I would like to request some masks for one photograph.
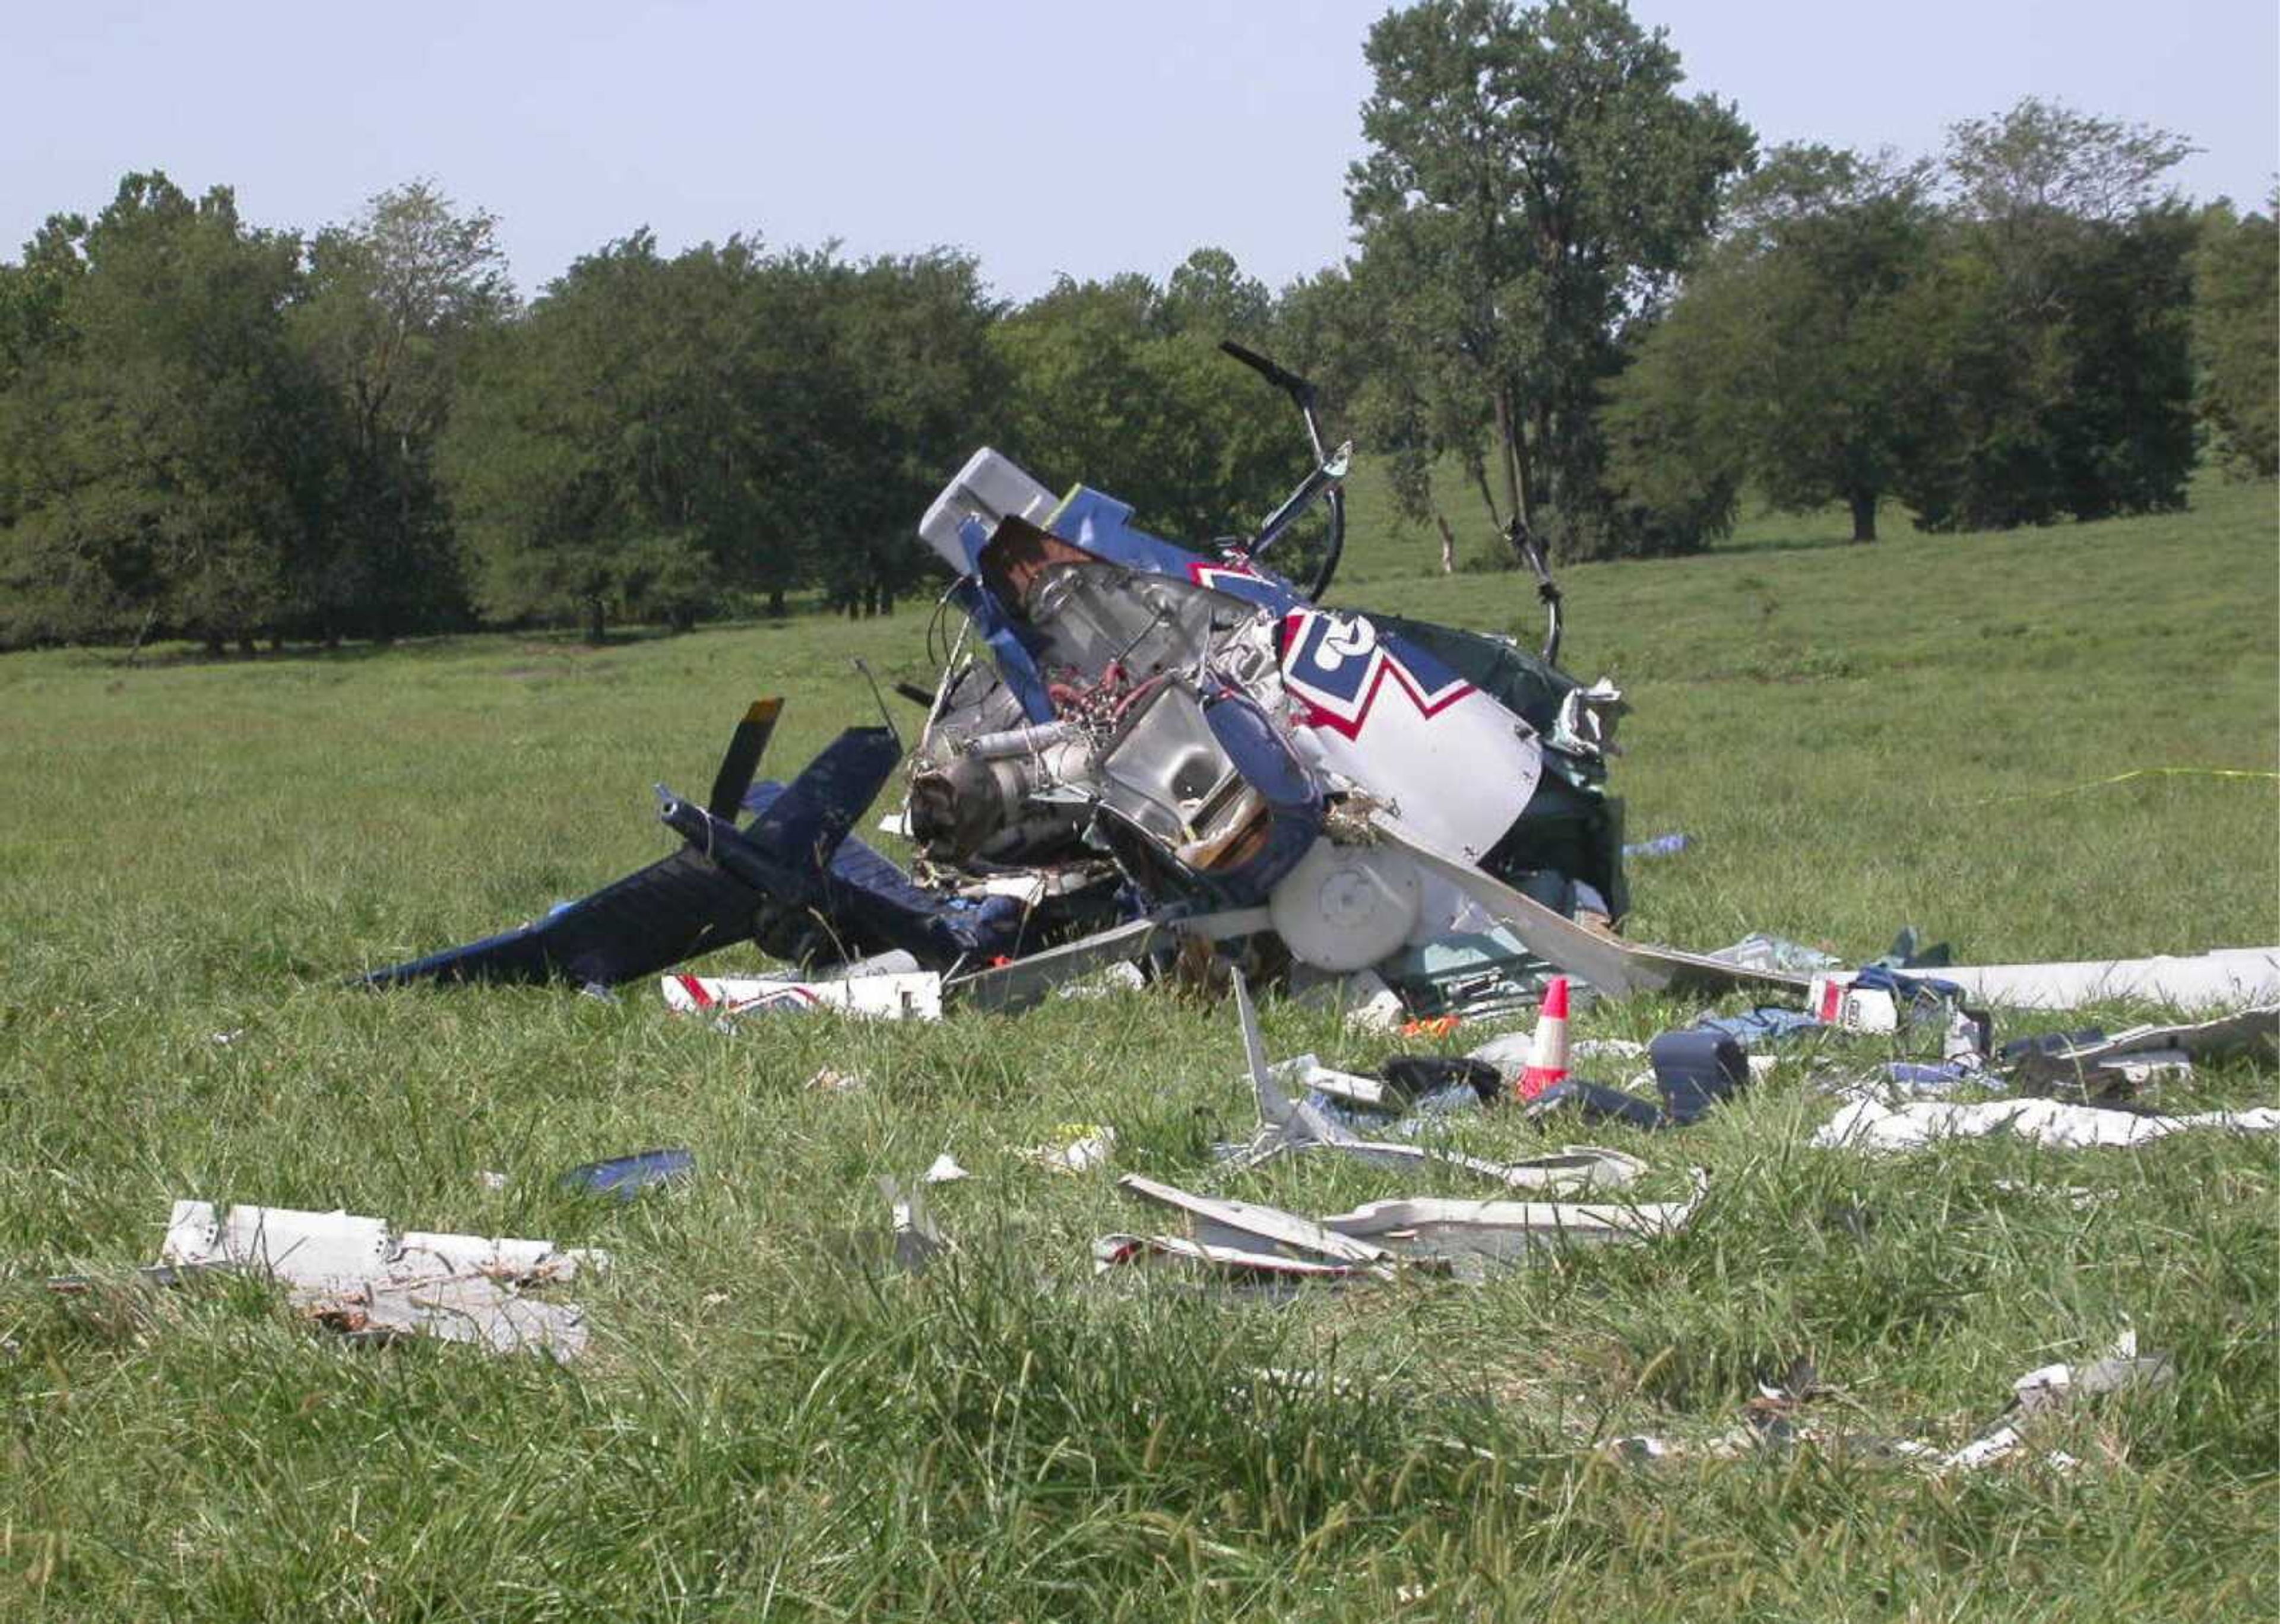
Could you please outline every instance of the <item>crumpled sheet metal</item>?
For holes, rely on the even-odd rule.
[[[1707,1174],[1694,1168],[1692,1193],[1684,1201],[1635,1204],[1399,1198],[1367,1203],[1348,1212],[1321,1218],[1321,1227],[1338,1235],[1388,1244],[1407,1256],[1452,1259],[1460,1256],[1494,1261],[1512,1260],[1545,1244],[1650,1240],[1673,1235],[1691,1223],[1708,1191]]]
[[[2170,1116],[2150,1116],[2047,1099],[2005,1099],[1968,1104],[1930,1099],[1891,1106],[1872,1098],[1859,1098],[1847,1104],[1812,1137],[1814,1146],[1889,1154],[1922,1150],[1944,1141],[2000,1135],[2053,1149],[2133,1148],[2181,1131],[2215,1130],[2249,1134],[2280,1133],[2280,1109],[2269,1107]]]
[[[2037,1058],[2052,1062],[2069,1062],[2079,1066],[2112,1065],[2132,1057],[2176,1052],[2194,1060],[2216,1060],[2248,1054],[2269,1060],[2280,1046],[2280,1003],[2238,1011],[2198,1023],[2148,1024],[2131,1028],[2093,1040],[2042,1051]]]
[[[605,1252],[558,1249],[549,1241],[416,1231],[396,1235],[384,1220],[345,1213],[235,1205],[220,1215],[212,1203],[182,1199],[174,1203],[160,1256],[161,1267],[243,1269],[268,1275],[287,1287],[290,1299],[313,1319],[354,1335],[425,1335],[481,1345],[493,1351],[540,1351],[563,1361],[578,1356],[589,1342],[582,1309],[521,1297],[516,1288],[571,1281],[582,1271],[606,1268]]]
[[[1694,1193],[1683,1202],[1638,1205],[1449,1200],[1421,1197],[1381,1201],[1317,1220],[1259,1204],[1199,1196],[1134,1174],[1119,1180],[1119,1191],[1184,1214],[1188,1236],[1112,1235],[1095,1243],[1096,1271],[1147,1255],[1174,1258],[1240,1276],[1386,1280],[1404,1267],[1476,1280],[1489,1266],[1519,1262],[1534,1251],[1568,1243],[1645,1241],[1675,1233],[1691,1220],[1707,1190],[1707,1174],[1693,1170]]]

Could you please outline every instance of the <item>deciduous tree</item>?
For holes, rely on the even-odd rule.
[[[2280,190],[2267,198],[2267,212],[2240,215],[2222,201],[2203,212],[2195,258],[2194,349],[2198,369],[2198,411],[2223,460],[2236,474],[2268,478],[2280,472]]]
[[[1349,198],[1367,266],[1383,266],[1383,296],[1414,304],[1385,319],[1386,332],[1419,348],[1383,360],[1421,379],[1413,403],[1390,419],[1429,437],[1462,437],[1464,424],[1492,423],[1495,463],[1510,507],[1534,520],[1544,507],[1571,549],[1621,548],[1600,480],[1604,453],[1593,419],[1599,387],[1622,364],[1621,327],[1658,299],[1707,236],[1722,180],[1748,163],[1753,137],[1729,104],[1681,94],[1681,59],[1660,31],[1644,31],[1618,0],[1558,0],[1521,10],[1504,0],[1426,0],[1374,25],[1365,50],[1375,80],[1362,120],[1372,151],[1349,172]]]

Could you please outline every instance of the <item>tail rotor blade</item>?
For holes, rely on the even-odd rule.
[[[780,697],[757,699],[736,726],[718,772],[706,805],[713,816],[734,820],[751,784],[783,704]]]

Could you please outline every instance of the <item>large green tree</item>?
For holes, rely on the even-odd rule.
[[[1536,524],[1547,508],[1556,538],[1575,550],[1628,547],[1601,481],[1604,451],[1593,416],[1600,386],[1622,366],[1624,325],[1657,302],[1707,237],[1723,180],[1749,163],[1754,140],[1732,107],[1707,96],[1683,96],[1681,59],[1661,32],[1643,30],[1619,0],[1555,0],[1522,10],[1504,0],[1425,0],[1375,24],[1365,50],[1375,80],[1362,118],[1371,152],[1349,172],[1349,202],[1362,242],[1363,308],[1388,346],[1378,368],[1411,380],[1378,415],[1413,450],[1487,440],[1509,506]]]
[[[1901,315],[1921,361],[1914,386],[1894,401],[1911,439],[1895,488],[1929,528],[1979,528],[2182,506],[2195,452],[2191,420],[2191,266],[2195,222],[2163,178],[2190,149],[2178,138],[2028,98],[2000,117],[1954,126],[1944,162],[1950,199],[1947,225],[1930,274],[1917,279],[1903,299]]]
[[[936,569],[936,558],[916,537],[916,526],[928,504],[976,447],[994,438],[1005,419],[1009,381],[1005,360],[991,335],[1002,308],[982,285],[977,261],[963,253],[936,251],[847,264],[826,253],[790,257],[779,269],[812,281],[829,327],[833,364],[844,389],[845,433],[816,450],[830,458],[831,513],[814,555],[814,569],[828,601],[852,614],[878,612]]]
[[[513,312],[514,300],[493,217],[480,211],[460,212],[432,182],[419,181],[380,193],[351,223],[320,230],[310,244],[311,289],[291,313],[295,335],[335,392],[343,429],[342,464],[332,524],[306,573],[307,609],[327,632],[386,635],[454,618],[466,605],[456,540],[435,466],[435,450],[472,349]]]
[[[335,423],[320,381],[287,339],[285,312],[303,289],[299,240],[245,227],[226,187],[193,201],[160,173],[129,175],[95,221],[64,215],[50,220],[12,278],[6,388],[0,396],[0,457],[11,512],[0,545],[0,635],[13,640],[142,635],[158,628],[244,647],[293,623],[296,572],[326,525]]]
[[[489,347],[445,437],[445,467],[474,560],[478,600],[494,616],[575,615],[597,639],[612,616],[652,616],[682,625],[755,594],[779,606],[786,590],[821,579],[876,606],[912,566],[918,489],[930,489],[956,466],[944,450],[977,395],[966,369],[980,366],[985,314],[969,264],[951,256],[845,267],[827,253],[769,254],[741,236],[665,258],[645,230],[581,259]]]
[[[1875,540],[1878,501],[1892,489],[1907,444],[1906,423],[1892,408],[1919,365],[1916,343],[1899,314],[1901,296],[1928,268],[1937,227],[1927,166],[1814,146],[1783,146],[1734,189],[1729,228],[1611,389],[1606,425],[1614,449],[1614,483],[1662,512],[1694,501],[1729,501],[1745,480],[1777,508],[1806,512],[1836,501],[1848,507],[1855,541]]]
[[[2238,474],[2268,478],[2280,472],[2280,191],[2267,200],[2267,212],[2238,215],[2229,203],[2221,202],[2203,212],[2194,264],[2194,350],[2198,370],[2199,412],[2225,463]]]

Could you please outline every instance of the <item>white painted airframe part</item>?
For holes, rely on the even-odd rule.
[[[1205,1245],[1221,1244],[1211,1238],[1213,1234],[1227,1234],[1247,1239],[1265,1239],[1275,1245],[1343,1263],[1368,1265],[1392,1261],[1396,1254],[1368,1242],[1340,1235],[1283,1210],[1250,1203],[1202,1197],[1131,1174],[1117,1181],[1120,1192],[1182,1212],[1201,1229],[1195,1238]]]
[[[1894,1107],[1865,1097],[1848,1104],[1813,1136],[1814,1146],[1886,1153],[1920,1150],[1947,1139],[1981,1138],[1997,1135],[2049,1148],[2135,1147],[2183,1131],[2209,1129],[2249,1134],[2280,1133],[2280,1109],[2267,1107],[2177,1116],[2151,1116],[2046,1099],[2000,1100],[1973,1104],[1922,1100]]]
[[[942,1014],[942,978],[936,972],[864,974],[838,980],[805,981],[787,977],[718,978],[666,974],[659,981],[667,1007],[678,1012],[705,1012],[721,1015],[828,1011],[874,1018],[936,1020]]]
[[[608,1264],[605,1252],[558,1249],[543,1240],[412,1231],[396,1238],[383,1219],[238,1205],[217,1220],[212,1203],[178,1200],[173,1206],[159,1262],[179,1267],[233,1266],[267,1274],[286,1286],[291,1300],[313,1316],[356,1335],[425,1334],[505,1352],[532,1348],[567,1360],[587,1345],[582,1312],[574,1305],[549,1304],[516,1297],[510,1287],[568,1280],[582,1268],[599,1270]]]
[[[1945,966],[1923,973],[1956,984],[1976,1001],[2017,1009],[2068,1010],[2100,1001],[2127,999],[2164,1004],[2191,1010],[2239,1008],[2280,1003],[2280,947],[2222,949],[2194,956],[1981,966]]]
[[[1319,838],[1269,895],[1269,914],[1275,930],[1299,962],[1341,974],[1360,970],[1392,954],[1408,939],[1422,912],[1422,881],[1415,864],[1399,854],[1377,846],[1346,846]]]
[[[1360,1274],[1379,1279],[1390,1278],[1390,1269],[1294,1258],[1275,1253],[1208,1244],[1183,1237],[1117,1234],[1099,1238],[1094,1247],[1096,1274],[1151,1256],[1169,1258],[1216,1268],[1239,1276],[1259,1274],[1280,1278],[1341,1281]]]
[[[1360,1241],[1402,1240],[1404,1251],[1444,1255],[1466,1253],[1502,1257],[1544,1240],[1611,1241],[1648,1239],[1674,1233],[1691,1220],[1707,1190],[1707,1176],[1694,1169],[1694,1191],[1685,1201],[1635,1205],[1458,1200],[1413,1198],[1378,1201],[1320,1220],[1323,1228]]]
[[[1042,527],[1058,504],[1052,493],[1013,461],[990,447],[978,449],[926,511],[918,528],[921,537],[959,576],[967,573],[969,565],[959,531],[967,518],[980,518],[985,530],[992,529],[1002,517],[1012,513]]]
[[[1436,844],[1478,856],[1504,835],[1532,797],[1542,771],[1541,743],[1532,731],[1498,702],[1454,676],[1431,691],[1380,639],[1374,622],[1349,612],[1308,609],[1286,617],[1282,666],[1283,689],[1299,712],[1291,737],[1311,766],[1336,774],[1399,809],[1403,820]]]
[[[177,1201],[160,1253],[160,1263],[180,1266],[225,1265],[259,1270],[289,1284],[320,1287],[377,1280],[401,1281],[452,1274],[474,1273],[516,1280],[566,1280],[582,1267],[597,1270],[607,1266],[607,1253],[586,1250],[558,1250],[551,1241],[412,1230],[395,1237],[386,1220],[335,1211],[322,1212],[255,1205],[235,1205],[218,1221],[210,1202]]]

